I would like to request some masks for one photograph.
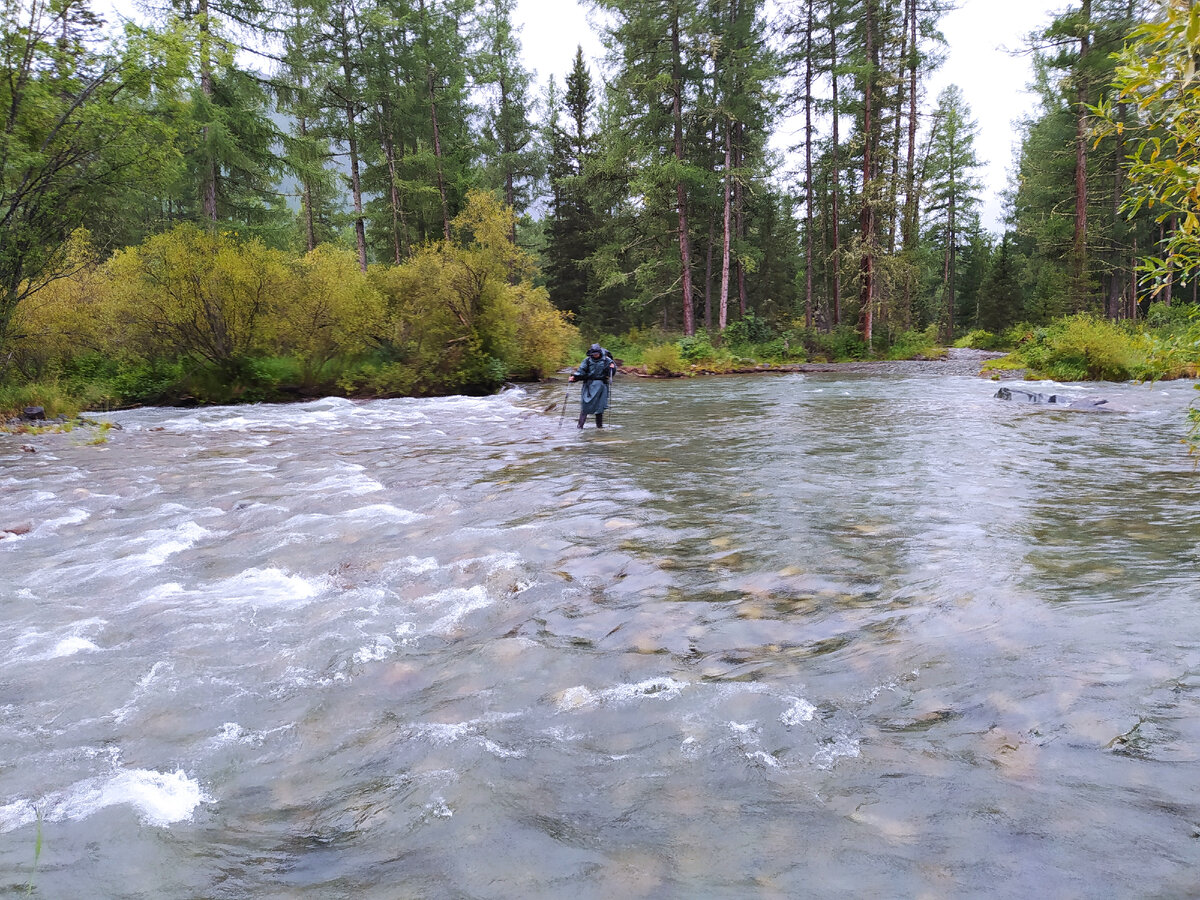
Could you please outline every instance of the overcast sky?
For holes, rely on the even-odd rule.
[[[1026,34],[1044,26],[1054,14],[1072,4],[1045,0],[959,0],[959,8],[945,15],[941,23],[948,42],[949,57],[929,85],[929,107],[947,84],[955,83],[961,88],[979,127],[977,154],[986,167],[980,174],[985,187],[982,214],[984,226],[997,233],[1002,230],[1000,192],[1006,188],[1018,134],[1013,122],[1034,112],[1036,101],[1025,89],[1031,79],[1028,56],[1015,52],[1024,49]],[[552,73],[561,85],[572,63],[577,45],[581,45],[590,64],[600,57],[602,48],[589,23],[585,7],[575,0],[518,0],[516,15],[527,66],[536,71],[543,86]],[[800,135],[781,135],[781,145],[796,144]],[[592,65],[593,76],[599,74],[598,66]]]

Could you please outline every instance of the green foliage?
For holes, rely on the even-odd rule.
[[[770,341],[776,336],[774,330],[769,323],[752,312],[748,312],[745,316],[729,324],[722,336],[724,343],[734,349],[742,349]]]
[[[854,327],[843,325],[826,334],[818,335],[816,339],[816,350],[812,355],[820,355],[831,361],[846,361],[867,359],[869,355],[868,349],[859,332]]]
[[[120,347],[129,341],[145,356],[189,358],[227,371],[231,377],[242,377],[244,358],[264,349],[262,323],[279,304],[287,274],[284,256],[255,240],[240,243],[233,235],[218,235],[186,224],[116,255],[107,266],[117,334],[113,336]]]
[[[935,355],[938,344],[938,329],[936,325],[931,325],[920,331],[911,330],[902,332],[894,337],[890,347],[886,350],[886,358],[892,360],[912,359],[919,357],[929,357]]]
[[[1189,453],[1200,460],[1200,406],[1197,405],[1200,401],[1195,399],[1188,409],[1188,417],[1190,425],[1189,431],[1187,437],[1187,441],[1189,445]],[[1200,390],[1200,385],[1196,385],[1197,390]]]
[[[0,124],[0,349],[5,349],[17,308],[69,269],[62,253],[74,228],[90,223],[102,227],[126,214],[120,203],[141,183],[153,181],[172,155],[170,125],[154,116],[146,102],[155,77],[135,44],[105,46],[97,39],[99,20],[84,6],[65,5],[55,9],[27,0],[11,0],[0,6],[0,107],[6,111]]]
[[[1195,175],[1200,162],[1200,82],[1196,77],[1196,61],[1200,54],[1200,7],[1189,0],[1166,0],[1161,16],[1136,28],[1122,53],[1113,81],[1117,96],[1103,99],[1093,109],[1097,116],[1095,140],[1117,135],[1130,142],[1128,176],[1134,188],[1123,207],[1128,214],[1135,215],[1144,207],[1152,212],[1157,223],[1173,222],[1158,253],[1146,259],[1143,268],[1160,289],[1177,273],[1189,275],[1200,271],[1200,186]],[[1132,119],[1122,115],[1125,103],[1137,110]]]
[[[374,338],[385,328],[385,306],[383,296],[360,269],[355,255],[351,250],[322,246],[300,258],[288,260],[279,304],[272,309],[272,315],[263,323],[269,346],[276,353],[281,352],[302,360],[301,369],[293,379],[309,387],[323,383],[326,367],[337,357],[365,353],[374,346]]]
[[[643,354],[643,361],[647,371],[650,375],[670,376],[683,374],[687,368],[678,346],[674,344],[662,344],[646,348]]]
[[[78,397],[54,381],[43,382],[0,383],[0,420],[5,420],[20,413],[25,408],[31,406],[43,406],[48,418],[55,418],[60,415],[77,416],[83,407]]]
[[[404,264],[372,275],[386,301],[389,325],[385,340],[394,359],[386,368],[389,384],[408,385],[409,392],[421,394],[461,391],[476,393],[493,391],[512,375],[538,378],[560,366],[579,334],[550,303],[545,290],[528,282],[533,271],[531,258],[507,239],[513,215],[489,194],[475,192],[468,196],[466,208],[454,222],[459,241],[429,244]]]
[[[684,337],[678,341],[677,345],[681,358],[689,362],[694,362],[713,358],[716,352],[706,331],[698,331],[695,335]]]
[[[456,240],[429,245],[402,266],[360,272],[354,252],[325,246],[300,258],[267,247],[259,241],[182,226],[121,252],[101,266],[79,249],[81,262],[72,276],[59,280],[21,312],[24,337],[14,350],[15,365],[29,378],[39,375],[46,397],[58,391],[98,408],[143,403],[261,401],[341,391],[391,395],[494,392],[508,377],[539,378],[561,365],[578,334],[530,280],[533,270],[529,257],[510,242],[511,213],[488,194],[474,194],[455,223]]]
[[[1013,354],[1014,360],[1024,364],[1034,375],[1060,381],[1105,380],[1118,381],[1151,377],[1150,348],[1143,334],[1123,325],[1085,314],[1081,314],[1060,320],[1047,327],[1035,329]]]
[[[998,350],[1005,345],[1002,337],[983,329],[974,329],[954,343],[955,348],[969,348],[981,350]]]

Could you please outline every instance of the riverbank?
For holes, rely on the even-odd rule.
[[[901,360],[892,360],[779,364],[765,363],[719,371],[706,368],[702,365],[692,365],[689,371],[675,375],[650,374],[645,366],[621,366],[620,373],[645,378],[663,378],[720,375],[735,375],[781,373],[861,373],[870,375],[919,374],[990,377],[995,380],[1021,379],[1025,377],[1025,369],[997,370],[985,373],[982,368],[988,360],[1004,358],[1007,353],[966,348],[948,348],[944,357]]]

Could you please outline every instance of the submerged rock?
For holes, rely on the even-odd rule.
[[[1089,410],[1101,412],[1110,412],[1115,410],[1107,406],[1108,399],[1087,398],[1074,399],[1058,394],[1047,394],[1014,388],[1002,387],[994,394],[995,398],[1035,404],[1041,404],[1054,405],[1069,409],[1080,410]]]

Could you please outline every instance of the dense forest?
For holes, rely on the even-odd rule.
[[[84,0],[5,0],[3,11],[0,160],[0,383],[58,383],[94,402],[256,398],[256,383],[390,395],[492,390],[509,377],[541,375],[563,362],[584,331],[622,347],[669,339],[684,359],[701,347],[747,344],[777,358],[848,358],[974,337],[979,344],[1018,325],[1030,334],[1068,316],[1097,326],[1152,317],[1181,324],[1197,301],[1195,187],[1170,180],[1193,162],[1195,138],[1179,131],[1195,111],[1191,60],[1200,26],[1192,3],[1082,0],[1028,37],[1040,103],[1025,120],[1003,236],[981,228],[975,121],[962,91],[952,86],[931,98],[927,86],[946,49],[939,28],[943,1],[804,0],[769,16],[766,0],[590,0],[608,54],[591,66],[580,50],[566,79],[537,91],[513,23],[514,0],[171,0],[117,29]],[[804,121],[799,147],[772,149],[783,119]]]

